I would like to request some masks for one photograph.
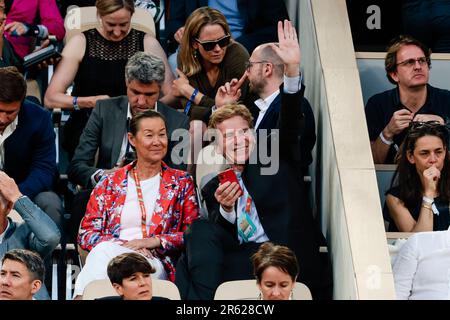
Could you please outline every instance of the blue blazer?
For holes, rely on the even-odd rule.
[[[32,199],[40,192],[51,190],[57,172],[56,159],[55,132],[54,132],[50,112],[35,104],[29,101],[25,100],[22,105],[18,115],[18,125],[12,135],[7,138],[4,145],[5,153],[5,163],[4,170],[18,185],[21,192],[25,195]]]

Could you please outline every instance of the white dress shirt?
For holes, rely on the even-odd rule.
[[[255,129],[258,128],[266,112],[270,106],[279,94],[280,90],[278,89],[264,99],[259,99],[254,102],[256,106],[260,109],[257,120],[256,119]],[[284,92],[292,94],[300,91],[301,87],[301,82],[302,78],[300,74],[299,76],[294,77],[290,77],[284,76]]]
[[[0,169],[3,169],[5,164],[5,156],[4,143],[8,137],[12,135],[12,134],[16,129],[18,122],[18,117],[17,115],[13,122],[8,125],[4,130],[2,134],[0,134]]]
[[[397,299],[426,300],[430,299],[437,300],[446,300],[450,299],[450,229],[446,231],[423,232],[417,233],[410,237],[400,250],[394,264],[393,269],[395,287],[397,296]]]

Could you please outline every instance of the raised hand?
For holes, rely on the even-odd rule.
[[[10,178],[5,172],[1,171],[0,172],[0,192],[4,199],[13,204],[17,201],[18,198],[22,196],[22,193],[20,192],[18,187],[14,180],[15,179]]]
[[[278,21],[278,45],[274,44],[270,44],[270,45],[280,58],[283,62],[285,66],[285,74],[290,77],[299,75],[299,70],[301,58],[301,54],[300,49],[299,42],[296,31],[289,20],[284,20],[284,26],[282,21]]]
[[[217,108],[219,108],[225,105],[235,103],[238,101],[241,96],[241,89],[240,89],[247,78],[247,74],[246,71],[239,80],[235,78],[230,81],[231,82],[226,82],[223,86],[219,87],[215,99],[215,104]]]

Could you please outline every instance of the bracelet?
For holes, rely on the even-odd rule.
[[[80,110],[80,108],[78,104],[78,98],[79,97],[75,96],[73,98],[73,106],[74,110]]]
[[[422,207],[431,211],[432,211],[432,209],[431,205],[422,204],[421,207]]]
[[[192,102],[194,102],[195,98],[197,95],[199,91],[197,88],[195,88],[185,108],[184,113],[187,115],[190,109]]]
[[[432,205],[434,201],[435,200],[426,196],[423,196],[423,202],[428,203],[426,204]]]
[[[382,131],[381,131],[379,136],[381,140],[384,144],[389,145],[389,146],[393,144],[394,141],[392,140],[387,140],[384,136]]]

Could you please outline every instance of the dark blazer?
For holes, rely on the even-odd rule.
[[[40,106],[26,100],[22,104],[21,108],[18,114],[18,124],[16,129],[11,136],[7,138],[4,145],[5,149],[5,165],[4,170],[18,185],[21,192],[25,195],[32,199],[40,192],[51,190],[57,171],[56,158],[55,134],[51,118],[51,114]]]
[[[315,123],[314,115],[311,106],[306,98],[302,97],[301,105],[298,106],[304,115],[304,129],[300,139],[300,148],[301,166],[303,175],[308,175],[308,167],[312,162],[312,150],[316,142]],[[257,131],[263,129],[269,130],[277,127],[281,108],[282,95],[280,93],[271,104],[265,113],[263,118],[258,127]],[[253,102],[246,102],[246,106],[250,106],[249,109],[253,116],[255,125],[260,110]]]
[[[119,156],[124,136],[127,131],[127,123],[128,99],[126,95],[98,101],[81,136],[80,141],[73,158],[68,168],[68,176],[70,181],[76,184],[86,187],[91,187],[91,177],[99,168],[106,169],[110,169],[114,167]],[[169,139],[174,130],[180,128],[189,129],[188,117],[184,114],[159,102],[157,105],[158,111],[166,118]],[[185,165],[178,166],[174,166],[170,158],[171,151],[175,144],[175,141],[169,141],[168,151],[164,160],[169,167],[185,170]],[[97,149],[99,149],[97,165],[94,167]]]
[[[304,88],[302,85],[302,90],[295,94],[281,93],[280,112],[276,126],[279,130],[278,140],[280,144],[280,161],[278,173],[271,175],[262,175],[260,170],[263,166],[259,161],[255,164],[246,164],[242,177],[244,183],[256,206],[261,223],[270,241],[280,244],[289,246],[296,253],[300,267],[299,280],[306,283],[312,291],[322,287],[321,282],[331,279],[325,279],[319,255],[319,245],[324,239],[315,222],[306,197],[301,175],[301,161],[298,143],[304,131],[305,126],[302,99]],[[202,191],[209,214],[209,219],[221,225],[229,232],[237,237],[237,229],[235,224],[231,224],[223,218],[219,211],[219,204],[213,195],[219,184],[217,177],[206,184]],[[301,108],[295,107],[301,105]]]
[[[286,7],[284,1],[260,0],[238,0],[238,8],[244,20],[244,27],[243,34],[235,40],[244,45],[250,54],[258,44],[269,42],[277,42],[277,22],[280,20],[289,19]],[[170,5],[170,12],[167,27],[168,51],[173,52],[179,44],[174,39],[174,35],[177,30],[184,25],[188,17],[199,7],[208,6],[208,0],[171,0]]]

